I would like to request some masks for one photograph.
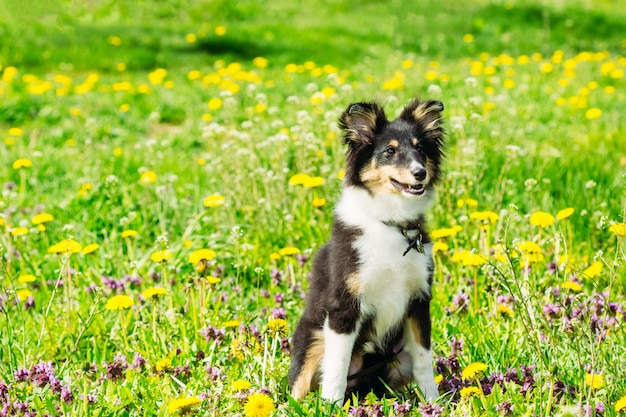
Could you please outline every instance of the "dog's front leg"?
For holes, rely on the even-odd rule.
[[[321,365],[321,394],[323,398],[331,402],[343,401],[347,385],[347,380],[349,367],[354,346],[357,336],[357,328],[346,334],[334,329],[330,324],[330,320],[328,317],[324,324],[323,332],[324,338],[324,353]]]
[[[409,317],[405,331],[406,350],[409,352],[412,360],[412,369],[413,377],[427,400],[433,400],[439,396],[438,388],[434,380],[433,362],[431,350],[431,335],[430,300],[420,298],[412,300],[409,310]]]

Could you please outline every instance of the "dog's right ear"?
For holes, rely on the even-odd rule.
[[[386,121],[386,117],[383,109],[376,103],[354,103],[349,106],[339,119],[339,126],[344,132],[344,143],[351,145],[362,144],[371,144],[375,135]]]

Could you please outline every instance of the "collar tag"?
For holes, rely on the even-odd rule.
[[[411,238],[408,234],[408,230],[404,228],[401,229],[403,235],[406,237],[409,243],[408,247],[404,251],[403,255],[404,257],[411,249],[415,249],[419,253],[424,254],[424,247],[422,241],[422,235],[417,230],[417,235]]]

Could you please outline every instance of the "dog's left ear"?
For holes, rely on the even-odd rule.
[[[442,124],[442,117],[441,113],[444,109],[444,106],[442,102],[437,100],[427,100],[423,101],[416,99],[408,105],[405,108],[400,117],[408,122],[421,125],[422,129],[427,132],[440,129]]]
[[[339,126],[344,132],[344,142],[349,145],[362,144],[371,144],[375,135],[386,121],[386,117],[383,108],[376,103],[354,103],[349,106],[339,119]]]

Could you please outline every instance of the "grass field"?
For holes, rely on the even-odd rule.
[[[475,0],[464,2],[267,1],[82,1],[56,0],[0,3],[0,186],[0,415],[163,416],[173,414],[262,417],[271,415],[366,416],[617,416],[626,414],[626,126],[626,11],[618,2],[577,0],[572,2]],[[415,95],[444,101],[448,144],[445,174],[430,221],[436,246],[433,343],[437,380],[442,396],[433,404],[422,403],[415,385],[388,398],[353,399],[343,407],[332,407],[314,393],[298,404],[288,396],[289,337],[301,312],[312,257],[329,236],[332,208],[340,193],[344,151],[336,120],[350,102],[376,99],[394,116]]]

